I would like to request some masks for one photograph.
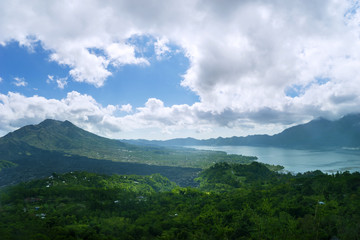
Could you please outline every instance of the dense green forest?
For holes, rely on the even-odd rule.
[[[196,180],[200,182],[198,188],[181,188],[159,174],[147,176],[127,175],[101,175],[84,172],[75,172],[64,174],[53,174],[45,179],[23,183],[3,189],[1,193],[0,218],[0,239],[360,239],[360,174],[347,172],[328,175],[318,171],[295,175],[272,172],[262,164],[254,162],[249,165],[226,163],[218,163],[203,171]]]

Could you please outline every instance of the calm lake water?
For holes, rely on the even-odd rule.
[[[239,154],[247,156],[254,156],[259,157],[257,161],[265,163],[284,166],[286,171],[295,172],[302,172],[318,170],[329,173],[339,171],[348,171],[352,172],[356,171],[360,172],[360,150],[347,150],[343,149],[335,151],[326,151],[304,150],[285,149],[281,148],[267,147],[236,146],[191,146],[191,148],[207,150],[223,151],[229,154]]]

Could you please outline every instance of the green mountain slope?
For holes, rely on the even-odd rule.
[[[23,127],[7,135],[0,139],[0,154],[5,156],[4,160],[11,161],[25,155],[31,155],[40,151],[53,151],[64,154],[66,156],[78,156],[102,160],[109,160],[119,162],[140,163],[152,165],[203,168],[208,167],[215,162],[220,162],[224,161],[242,163],[248,163],[257,158],[254,157],[247,157],[239,155],[228,155],[224,152],[200,151],[190,149],[178,148],[151,147],[137,146],[106,138],[95,135],[80,128],[68,121],[46,120],[37,125],[31,125]]]
[[[249,163],[257,158],[238,155],[229,155],[224,152],[204,151],[198,151],[192,149],[136,146],[98,136],[80,128],[67,121],[45,120],[41,124],[25,126],[0,138],[0,188],[5,186],[48,176],[53,172],[62,173],[73,171],[85,171],[104,174],[130,174],[147,175],[159,173],[182,186],[192,186],[196,185],[193,180],[202,168],[206,168],[217,162]]]
[[[126,149],[130,148],[130,146],[119,141],[101,137],[86,131],[76,126],[68,121],[64,121],[64,122],[48,119],[37,125],[28,125],[8,134],[1,139],[0,138],[0,143],[9,142],[25,143],[30,146],[45,150],[54,151],[59,151],[82,156],[90,157],[98,159],[115,160],[120,160],[123,156],[122,152]]]

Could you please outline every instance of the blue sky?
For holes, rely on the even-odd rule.
[[[167,139],[179,137],[191,137],[200,138],[242,136],[253,134],[274,134],[290,126],[306,122],[319,117],[334,119],[350,113],[360,112],[360,39],[360,17],[358,1],[279,1],[270,3],[266,1],[160,1],[111,1],[89,0],[85,6],[82,2],[52,1],[29,1],[16,0],[0,2],[0,136],[28,124],[36,124],[47,118],[71,121],[80,127],[103,136],[123,139],[130,138]]]
[[[0,46],[0,75],[3,79],[1,87],[2,92],[19,92],[29,97],[33,95],[39,95],[48,98],[53,98],[60,99],[66,97],[67,91],[75,91],[93,96],[100,104],[104,105],[113,104],[117,105],[130,104],[134,107],[140,107],[150,98],[155,98],[164,99],[167,105],[182,104],[192,104],[198,101],[198,97],[188,89],[180,86],[182,76],[186,71],[189,66],[189,62],[181,50],[174,46],[172,49],[175,53],[169,54],[165,57],[161,59],[156,59],[156,55],[153,48],[146,46],[146,52],[141,53],[149,60],[151,66],[124,65],[118,68],[112,68],[112,76],[108,77],[106,83],[100,88],[87,84],[80,84],[74,81],[69,74],[70,68],[56,63],[49,60],[49,52],[43,49],[40,43],[36,44],[32,50],[24,46],[20,46],[18,42],[13,41],[4,46]],[[55,79],[66,79],[67,84],[61,89],[55,81],[51,82],[47,81],[49,75],[55,77]],[[16,86],[15,82],[15,78],[19,78],[26,82],[26,86]],[[154,39],[148,39],[137,43],[137,46],[143,47]]]

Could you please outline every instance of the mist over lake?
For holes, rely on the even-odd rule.
[[[239,154],[249,156],[254,156],[258,157],[258,161],[264,163],[285,166],[285,171],[294,172],[302,172],[320,170],[329,173],[340,171],[349,171],[351,172],[360,171],[360,150],[356,150],[342,149],[329,151],[311,150],[300,150],[269,147],[236,146],[191,146],[191,148],[206,150],[223,151],[229,154]]]

